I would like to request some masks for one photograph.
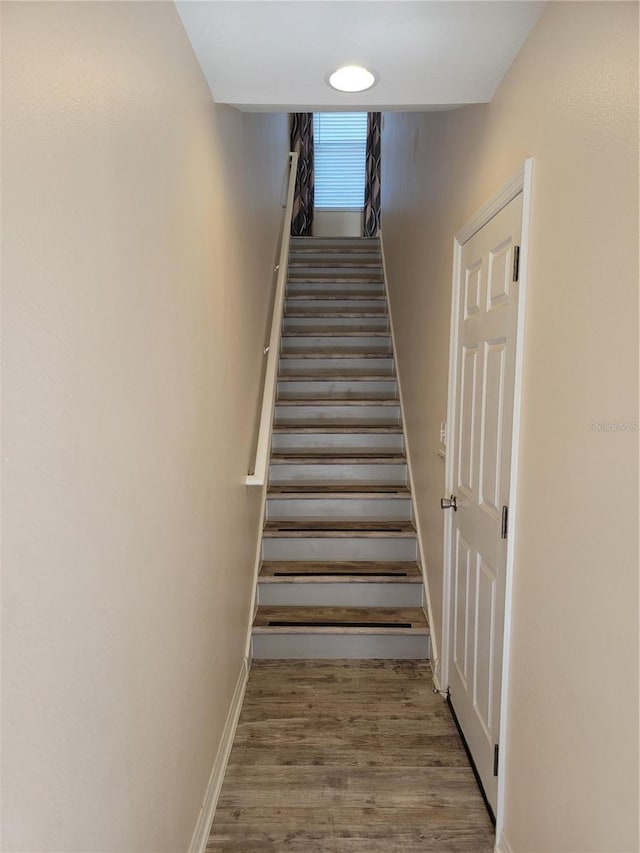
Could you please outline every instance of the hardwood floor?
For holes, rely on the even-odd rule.
[[[255,661],[252,667],[244,703],[206,853],[427,853],[493,853],[494,832],[448,709],[440,697],[432,693],[429,663],[417,661]]]

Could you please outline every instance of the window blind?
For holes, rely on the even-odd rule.
[[[367,112],[363,113],[313,113],[314,131],[315,208],[362,208],[364,204],[365,169],[367,122]]]

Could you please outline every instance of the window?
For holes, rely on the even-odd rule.
[[[362,208],[364,204],[365,169],[367,122],[367,112],[363,113],[314,113],[313,120],[314,140],[315,208],[357,208]]]

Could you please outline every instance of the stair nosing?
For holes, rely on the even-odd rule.
[[[338,483],[312,482],[269,484],[269,490],[274,490],[272,496],[281,495],[286,498],[286,493],[279,490],[299,488],[304,491],[299,492],[301,494],[316,495],[320,498],[329,492],[322,491],[326,487],[335,487],[336,493],[346,497],[358,491],[365,494],[377,494],[381,496],[394,497],[394,492],[384,490],[398,489],[407,490],[407,493],[403,491],[402,496],[410,496],[410,490],[407,483],[375,483],[343,481]],[[292,491],[288,493],[294,496],[297,492]]]
[[[371,382],[388,381],[393,381],[397,382],[397,377],[393,374],[378,373],[356,374],[325,372],[320,371],[315,374],[296,374],[294,373],[278,374],[277,381],[282,382],[296,381],[307,382],[313,381],[336,382],[367,381]]]
[[[333,330],[329,329],[315,330],[294,330],[288,329],[281,334],[281,338],[316,337],[324,337],[328,338],[343,337],[351,337],[355,338],[362,337],[390,338],[390,332],[386,331],[374,330],[354,331],[350,329],[339,329]]]
[[[395,501],[412,501],[412,496],[410,490],[402,492],[367,491],[342,491],[338,490],[327,492],[308,491],[290,492],[280,492],[269,489],[267,493],[267,500],[272,501],[333,501],[337,500],[344,501],[361,501],[365,500],[380,501],[390,500]]]
[[[322,521],[327,527],[315,527],[314,524],[321,524],[316,520],[307,520],[297,519],[293,521],[280,520],[266,521],[262,533],[263,538],[270,539],[358,539],[416,539],[416,529],[412,523],[404,521],[392,522],[385,522],[387,529],[381,525],[372,529],[364,529],[358,525],[373,525],[373,522],[363,522],[356,520],[349,522],[336,522],[329,520]],[[294,524],[300,527],[287,527]],[[356,525],[351,527],[346,524]],[[394,528],[403,528],[398,530]]]
[[[306,300],[311,301],[334,301],[338,302],[347,301],[366,301],[377,302],[386,306],[386,296],[383,294],[378,294],[371,296],[356,293],[354,294],[331,293],[329,296],[325,296],[315,293],[308,296],[297,294],[286,295],[286,301]]]
[[[403,428],[401,424],[379,425],[374,425],[370,426],[365,423],[346,426],[334,425],[310,425],[304,421],[300,423],[288,426],[278,425],[274,425],[273,432],[283,433],[284,434],[295,433],[307,434],[316,432],[322,434],[359,434],[368,435],[389,433],[396,434],[403,434]]]
[[[423,610],[418,607],[369,607],[365,608],[349,607],[297,606],[291,607],[272,605],[259,605],[254,618],[252,629],[255,634],[273,633],[364,634],[398,634],[429,635],[429,626]],[[376,627],[378,628],[331,626],[314,626],[312,620],[320,621],[333,621],[338,622],[347,621],[360,622],[383,621],[412,622],[411,627]],[[293,621],[299,619],[301,624],[284,627],[260,625],[261,617],[268,621],[270,617],[276,621],[287,616]],[[338,614],[344,619],[337,619]],[[301,619],[306,615],[306,620]]]
[[[416,562],[382,562],[377,564],[373,561],[363,561],[360,567],[368,567],[374,569],[369,574],[357,572],[358,561],[345,562],[341,561],[322,562],[288,561],[263,561],[259,568],[259,584],[303,584],[351,583],[418,584],[422,583],[422,574]],[[334,570],[343,572],[338,575],[329,573]],[[321,569],[327,569],[328,573],[323,573]],[[278,571],[288,573],[278,575]],[[390,569],[395,569],[397,574],[393,573]],[[376,574],[376,565],[380,573]]]
[[[336,454],[329,452],[325,454],[303,454],[289,453],[277,451],[271,455],[270,460],[271,464],[289,464],[293,462],[297,464],[325,464],[332,465],[355,464],[390,464],[407,465],[406,455],[401,454],[386,454],[382,453],[369,455],[356,453]]]
[[[326,408],[330,409],[334,408],[345,407],[349,408],[357,406],[371,408],[375,407],[388,408],[399,408],[399,400],[382,398],[378,400],[361,400],[333,398],[329,399],[304,400],[298,399],[277,399],[275,403],[276,408],[291,407],[300,407],[304,406],[316,408]]]
[[[298,354],[294,353],[280,353],[280,359],[295,359],[299,358],[314,359],[336,359],[345,358],[349,359],[368,358],[374,358],[393,359],[393,355],[389,353],[376,351],[362,351],[360,352],[352,352],[335,354],[331,352],[324,353],[320,352],[302,353]]]
[[[286,584],[292,584],[300,586],[308,585],[345,584],[382,584],[391,586],[395,584],[404,585],[416,585],[422,583],[422,577],[418,575],[402,576],[397,577],[389,576],[346,574],[340,575],[324,574],[308,575],[307,574],[274,577],[269,575],[258,575],[258,583],[278,586]]]

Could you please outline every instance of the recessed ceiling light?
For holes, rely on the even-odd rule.
[[[363,67],[355,65],[347,65],[339,68],[328,76],[328,84],[333,88],[339,91],[352,93],[365,91],[373,86],[376,82],[376,75],[371,71]]]

